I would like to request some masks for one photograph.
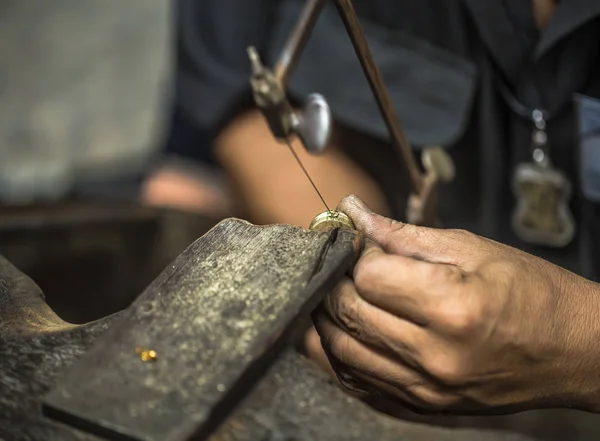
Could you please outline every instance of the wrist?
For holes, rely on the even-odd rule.
[[[559,367],[564,369],[566,390],[565,402],[571,407],[600,414],[600,284],[589,281],[573,274],[569,274],[570,280],[562,285],[561,300],[559,306],[565,313],[557,324],[563,323],[567,332],[564,344],[563,361]]]

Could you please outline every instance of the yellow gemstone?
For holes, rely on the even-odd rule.
[[[140,357],[141,360],[145,362],[153,361],[157,358],[157,354],[155,350],[149,349],[143,349],[138,347],[137,349],[136,347],[136,352]]]

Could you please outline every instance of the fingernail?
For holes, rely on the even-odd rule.
[[[368,213],[372,213],[372,212],[361,199],[354,195],[350,195],[350,199],[353,205],[354,205],[361,210],[366,212]]]

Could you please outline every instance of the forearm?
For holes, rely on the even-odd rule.
[[[234,183],[249,218],[256,223],[286,223],[306,227],[314,216],[325,209],[312,187],[286,146],[275,141],[264,121],[262,115],[256,111],[251,111],[235,119],[221,134],[215,142],[215,155],[220,163]],[[381,212],[386,213],[388,209],[377,183],[341,152],[341,149],[331,146],[323,155],[315,156],[307,154],[298,141],[293,141],[295,149],[328,205],[333,209],[342,197],[350,193],[360,194]]]

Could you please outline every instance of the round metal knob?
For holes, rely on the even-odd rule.
[[[449,154],[441,147],[427,147],[422,154],[422,160],[423,166],[428,173],[433,173],[443,182],[448,182],[453,180],[455,176],[455,166]]]
[[[296,133],[307,151],[314,154],[322,153],[327,147],[331,135],[332,125],[332,118],[331,111],[327,102],[324,97],[318,94],[311,94],[308,97],[302,109],[293,113],[291,122],[292,126],[292,130]]]

